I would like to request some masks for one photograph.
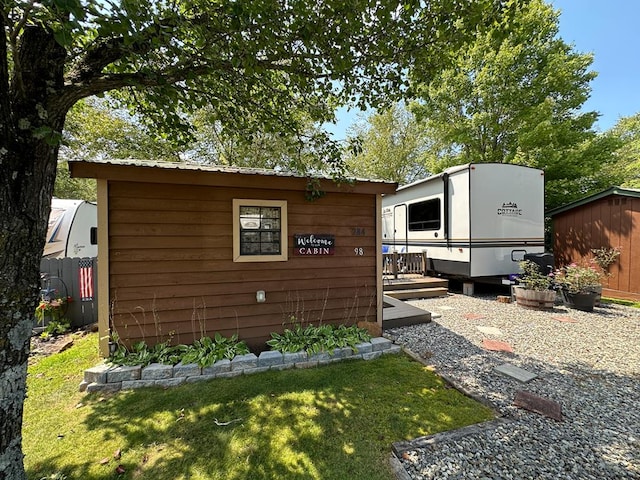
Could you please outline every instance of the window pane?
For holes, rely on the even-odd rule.
[[[262,210],[262,214],[263,218],[267,218],[278,219],[280,218],[280,208],[278,207],[263,207]]]
[[[259,255],[260,253],[260,244],[258,243],[241,243],[241,248],[240,248],[242,256],[243,255]]]
[[[261,225],[261,229],[268,230],[279,230],[280,228],[280,220],[278,219],[268,219],[264,218],[266,219],[262,219]]]
[[[240,206],[240,215],[243,216],[250,216],[259,217],[260,215],[260,208],[262,207],[252,206]]]
[[[434,199],[412,204],[409,205],[409,230],[416,231],[439,230],[441,225],[440,198]]]
[[[280,243],[281,239],[281,207],[275,207],[245,206],[240,206],[240,247],[241,255],[280,255],[281,251]]]

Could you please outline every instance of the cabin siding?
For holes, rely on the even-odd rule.
[[[254,349],[263,349],[271,333],[292,325],[293,318],[299,322],[350,324],[363,320],[376,321],[377,289],[376,194],[331,192],[314,202],[306,201],[304,191],[297,190],[152,183],[110,180],[109,185],[109,291],[112,308],[112,325],[122,340],[129,344],[143,339],[151,344],[173,337],[175,343],[190,343],[204,334],[211,335],[216,332],[229,336],[236,333]],[[233,263],[232,202],[234,198],[264,200],[286,200],[288,216],[288,260],[284,262]],[[335,234],[336,243],[334,256],[294,256],[294,234]],[[256,303],[257,290],[266,291],[266,303]],[[363,248],[364,256],[355,255],[355,248]],[[261,185],[270,184],[267,178]]]
[[[613,248],[621,247],[621,256],[609,269],[610,276],[603,281],[603,295],[613,297],[640,300],[640,227],[640,198],[628,197],[621,195],[611,195],[576,207],[553,216],[554,244],[554,256],[557,267],[573,262],[582,263],[588,262],[593,258],[592,249],[603,247]]]

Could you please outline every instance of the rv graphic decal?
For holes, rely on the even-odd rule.
[[[522,209],[518,208],[517,204],[513,202],[504,202],[501,207],[497,209],[497,214],[501,216],[522,216]]]

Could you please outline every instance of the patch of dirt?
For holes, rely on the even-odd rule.
[[[31,337],[30,350],[30,359],[29,363],[31,364],[33,360],[59,353],[73,346],[74,340],[79,338],[94,330],[94,326],[90,325],[81,329],[69,332],[65,334],[47,339],[43,339],[37,334]]]

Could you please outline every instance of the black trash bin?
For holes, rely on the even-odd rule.
[[[553,271],[554,267],[554,258],[552,253],[528,253],[524,255],[524,260],[529,260],[535,263],[538,267],[541,273],[546,275]]]

